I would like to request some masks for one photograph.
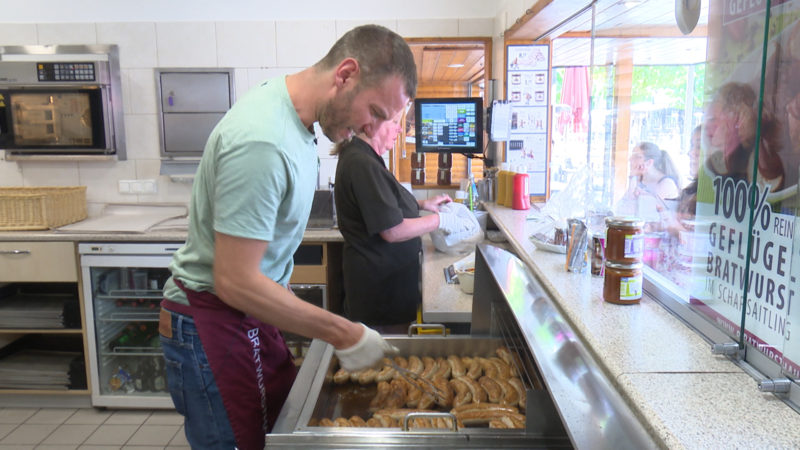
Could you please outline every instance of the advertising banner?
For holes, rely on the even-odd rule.
[[[798,168],[800,164],[800,62],[800,1],[772,1],[767,45],[763,40],[766,19],[765,2],[744,2],[737,0],[719,0],[711,3],[709,16],[718,19],[709,23],[708,62],[706,84],[707,99],[703,121],[701,167],[698,182],[695,241],[701,244],[694,251],[690,300],[692,305],[737,339],[743,324],[746,341],[777,362],[791,375],[800,377],[800,306],[797,298],[800,293],[800,243],[796,234],[798,205]],[[762,74],[764,90],[761,97]],[[762,65],[765,50],[766,62]]]

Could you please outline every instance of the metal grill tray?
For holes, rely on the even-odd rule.
[[[390,428],[344,428],[307,426],[312,419],[358,416],[369,418],[368,405],[376,391],[376,385],[358,386],[352,384],[338,385],[325,381],[326,373],[336,369],[332,346],[316,339],[312,344],[272,433],[266,437],[270,446],[297,446],[308,445],[328,447],[370,445],[408,447],[412,446],[477,447],[497,447],[501,438],[503,447],[570,447],[567,435],[545,435],[530,425],[524,430],[478,428],[463,428],[457,431],[447,430],[403,430]],[[420,337],[386,336],[386,340],[400,349],[400,355],[407,356],[411,355],[436,357],[454,354],[461,356],[494,356],[496,348],[506,345],[502,339],[458,335],[454,336]],[[527,385],[530,399],[537,399],[537,394]],[[536,415],[536,411],[529,408],[526,416]]]

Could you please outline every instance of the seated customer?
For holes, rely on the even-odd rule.
[[[399,131],[400,115],[393,120],[385,122],[376,132],[373,138],[360,134],[349,142],[337,146],[333,153],[339,155],[335,183],[335,201],[339,228],[345,240],[343,255],[344,298],[344,312],[346,316],[374,327],[384,333],[406,333],[409,325],[415,320],[418,306],[421,302],[420,280],[421,266],[421,235],[439,229],[454,233],[462,231],[467,227],[457,215],[438,210],[440,204],[451,201],[448,195],[442,194],[428,200],[418,201],[411,192],[401,185],[386,167],[382,155],[392,148]],[[419,217],[420,209],[437,213]]]
[[[655,144],[648,142],[642,142],[634,148],[630,158],[630,164],[631,176],[636,178],[639,188],[650,192],[662,200],[677,198],[679,193],[678,183],[679,175],[668,153],[660,148]]]

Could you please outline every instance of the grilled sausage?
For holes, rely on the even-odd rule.
[[[378,372],[373,369],[367,369],[362,371],[358,377],[357,380],[359,384],[364,385],[370,384],[375,382]]]
[[[466,370],[461,358],[455,355],[449,355],[447,359],[448,364],[451,370],[451,376],[454,377],[462,376],[466,374]]]
[[[516,388],[507,381],[503,379],[496,379],[497,383],[498,383],[502,390],[502,396],[500,402],[502,404],[517,405],[519,402],[519,394]]]
[[[455,391],[455,395],[453,401],[453,406],[456,407],[472,402],[472,395],[470,390],[466,383],[458,378],[454,378],[449,381],[450,384]]]
[[[496,354],[505,362],[510,366],[513,367],[515,366],[515,362],[512,354],[510,350],[506,347],[500,347],[496,349]]]
[[[505,412],[518,413],[519,411],[515,406],[486,403],[470,403],[460,406],[456,406],[449,411],[453,414],[456,415],[469,411],[488,411],[493,413],[500,412]]]
[[[390,428],[398,427],[398,421],[389,415],[378,411],[372,417],[376,419],[381,423],[381,427]],[[386,410],[380,410],[383,411],[388,411]]]
[[[435,403],[435,397],[431,394],[426,392],[422,394],[417,405],[417,408],[422,409],[429,409],[433,407]]]
[[[441,377],[433,378],[433,383],[437,389],[437,393],[435,397],[436,404],[443,407],[448,408],[452,407],[453,403],[454,395],[453,390],[448,382],[446,378]]]
[[[451,375],[451,370],[450,365],[447,360],[443,357],[438,357],[436,360],[438,367],[432,378],[440,378],[449,379]]]
[[[465,357],[464,360],[466,366],[467,372],[466,376],[474,380],[478,379],[482,373],[482,369],[479,362],[477,358],[470,358],[467,362]]]
[[[406,387],[406,383],[400,380],[394,380],[390,383],[391,387],[391,391],[387,397],[384,404],[386,408],[398,408],[403,407],[406,403],[406,398],[407,392]]]
[[[338,417],[332,422],[334,422],[334,426],[339,427],[350,427],[351,425],[347,418],[342,417]]]
[[[438,368],[438,365],[435,359],[431,357],[425,356],[421,358],[424,365],[424,369],[421,375],[425,378],[431,379],[436,372]]]
[[[384,408],[388,397],[392,391],[392,387],[389,383],[385,381],[380,381],[377,386],[377,392],[375,396],[371,401],[369,407],[369,411],[375,411]]]
[[[459,425],[471,426],[472,425],[486,425],[492,420],[503,420],[507,425],[509,424],[513,425],[513,428],[524,428],[525,416],[520,414],[506,411],[492,411],[470,410],[456,415]]]
[[[385,381],[389,381],[395,377],[395,371],[390,365],[386,364],[375,376],[375,381],[378,382]],[[385,357],[384,360],[389,361]]]
[[[488,376],[493,378],[497,378],[497,369],[495,365],[490,361],[486,358],[480,357],[476,357],[483,371],[484,376]]]
[[[499,403],[502,398],[502,389],[498,383],[493,377],[487,376],[483,376],[478,380],[481,387],[486,391],[488,398],[491,403]]]
[[[422,374],[425,367],[421,359],[417,356],[411,355],[408,359],[408,370],[418,375]]]
[[[367,424],[365,420],[359,416],[355,415],[353,415],[349,420],[351,426],[356,427],[367,427]]]
[[[516,389],[518,393],[518,404],[521,410],[525,410],[527,397],[526,396],[526,390],[524,385],[520,379],[515,377],[513,377],[508,380],[508,383]]]
[[[463,376],[456,379],[463,381],[468,387],[471,393],[472,397],[472,401],[476,403],[485,402],[487,398],[486,392],[476,381],[471,378],[467,376]]]
[[[497,369],[498,373],[496,378],[506,380],[512,377],[512,367],[506,363],[501,359],[497,357],[492,357],[488,360],[493,363]]]
[[[408,368],[408,360],[405,358],[401,356],[394,356],[394,361],[396,365],[402,368]]]
[[[338,370],[338,371],[334,373],[333,378],[334,383],[339,384],[343,384],[350,380],[350,373],[346,370],[342,368]]]

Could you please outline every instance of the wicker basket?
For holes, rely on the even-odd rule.
[[[87,217],[86,193],[86,186],[72,186],[68,187],[0,187],[0,230],[8,231],[13,230],[44,230],[80,221]]]

